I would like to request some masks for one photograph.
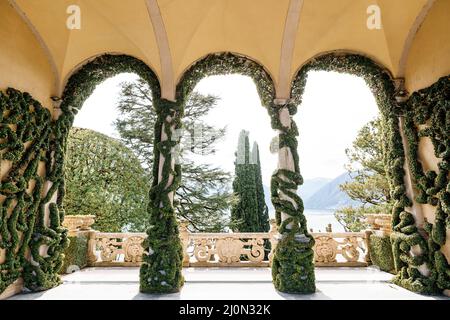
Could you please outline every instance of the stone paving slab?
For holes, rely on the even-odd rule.
[[[270,268],[184,268],[183,273],[187,282],[203,282],[207,281],[218,282],[272,282]],[[376,267],[360,268],[324,268],[316,268],[316,281],[343,281],[347,282],[364,281],[390,281],[392,275],[388,273],[379,271]],[[88,282],[136,282],[139,278],[139,272],[138,268],[88,268],[72,274],[63,276],[63,280],[67,282],[75,282],[79,281]]]
[[[148,300],[184,299],[201,300],[213,300],[217,299],[232,300],[281,300],[291,300],[295,299],[312,300],[336,299],[345,300],[373,300],[384,299],[388,300],[447,299],[442,297],[425,296],[413,293],[390,283],[391,275],[374,268],[316,268],[317,293],[308,295],[296,295],[277,292],[271,284],[270,268],[187,268],[183,270],[186,280],[185,285],[180,293],[164,295],[153,295],[139,293],[138,268],[88,268],[70,275],[63,276],[64,284],[56,288],[44,292],[23,294],[10,298],[15,300]]]

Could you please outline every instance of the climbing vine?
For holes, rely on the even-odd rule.
[[[181,126],[182,109],[174,103],[160,98],[160,89],[158,79],[151,69],[141,61],[127,55],[103,55],[86,64],[77,72],[71,76],[65,89],[61,106],[63,113],[58,120],[62,123],[61,128],[65,137],[61,142],[61,151],[65,151],[68,131],[72,124],[74,117],[84,102],[92,93],[96,85],[110,77],[120,73],[129,72],[135,73],[147,82],[151,88],[154,108],[158,115],[158,120],[155,125],[155,149],[160,152],[155,152],[155,163],[160,163],[159,159],[162,154],[165,160],[162,169],[162,179],[158,181],[159,173],[159,166],[153,166],[153,182],[149,194],[149,203],[148,207],[149,221],[148,237],[143,244],[145,252],[140,272],[140,291],[145,292],[177,292],[183,283],[181,268],[182,249],[178,234],[177,224],[170,198],[170,193],[174,191],[179,184],[180,174],[180,167],[171,168],[171,151],[176,142],[172,138],[172,130]],[[163,130],[168,137],[167,141],[160,141]]]
[[[425,220],[424,227],[425,234],[423,236],[419,234],[414,224],[414,219],[411,215],[404,213],[403,224],[395,226],[405,234],[395,243],[398,253],[395,261],[400,272],[394,281],[412,290],[424,293],[437,293],[450,288],[450,268],[446,258],[440,250],[446,242],[446,233],[450,226],[450,181],[449,177],[450,167],[450,78],[446,75],[431,86],[413,93],[405,105],[405,112],[404,131],[408,141],[409,151],[409,166],[418,194],[415,200],[422,204],[428,204],[435,207],[435,218],[433,224]],[[434,148],[434,154],[438,160],[438,172],[431,170],[425,171],[420,160],[419,151],[419,142],[421,138],[430,138]],[[408,253],[413,245],[418,245],[422,253],[419,257],[411,257]],[[429,272],[423,272],[424,266]],[[422,267],[422,271],[418,268]]]
[[[390,183],[391,196],[394,200],[393,221],[398,224],[400,215],[411,202],[406,195],[404,181],[404,172],[403,167],[405,160],[398,119],[399,111],[395,99],[396,90],[391,77],[389,73],[371,60],[363,56],[354,54],[330,53],[313,59],[300,69],[294,80],[291,91],[291,99],[286,106],[292,118],[301,102],[309,71],[332,71],[353,74],[364,79],[374,95],[382,115],[384,139],[387,143],[383,151],[386,168]],[[303,204],[300,198],[292,191],[303,182],[299,169],[296,137],[298,133],[295,123],[291,120],[291,128],[285,127],[281,124],[277,115],[279,107],[274,106],[272,114],[273,127],[281,131],[280,140],[280,147],[288,146],[294,158],[295,172],[277,171],[272,180],[272,197],[276,210],[278,223],[280,223],[280,213],[284,212],[290,214],[291,218],[281,223],[280,231],[284,236],[281,241],[282,246],[278,246],[273,269],[275,285],[282,291],[297,291],[310,292],[314,290],[313,283],[314,278],[312,261],[314,241],[308,233],[303,212]],[[290,201],[279,199],[277,189],[296,202],[294,206]],[[301,279],[302,276],[305,283],[296,283],[290,279]],[[293,258],[297,252],[302,252],[302,259],[298,258]],[[295,228],[287,228],[292,221]]]
[[[8,165],[0,185],[0,252],[5,252],[5,260],[0,266],[0,292],[22,275],[26,287],[32,290],[45,290],[61,282],[57,274],[63,262],[63,251],[68,245],[66,230],[60,226],[64,215],[62,200],[64,196],[64,157],[68,134],[76,114],[98,83],[119,73],[134,72],[147,81],[152,89],[154,107],[158,117],[155,129],[155,163],[162,164],[153,168],[153,183],[150,190],[148,211],[150,223],[140,275],[141,291],[161,293],[178,291],[183,284],[182,267],[182,250],[171,195],[176,190],[181,178],[181,168],[179,164],[172,165],[172,151],[178,142],[172,132],[180,128],[186,99],[200,80],[209,75],[237,73],[249,76],[254,80],[263,106],[269,111],[273,128],[279,131],[279,148],[286,148],[293,157],[293,170],[279,169],[272,175],[271,195],[281,236],[274,256],[272,272],[275,287],[280,291],[302,293],[314,292],[313,238],[308,232],[301,199],[295,191],[304,182],[300,173],[297,146],[298,129],[292,118],[301,102],[309,70],[320,70],[350,73],[364,78],[376,98],[382,117],[386,144],[384,152],[386,168],[390,182],[391,196],[394,201],[392,238],[394,258],[398,274],[394,282],[416,291],[431,292],[449,287],[449,269],[446,259],[439,250],[445,242],[445,230],[449,224],[450,190],[448,178],[449,166],[449,100],[448,77],[435,85],[412,96],[406,105],[399,105],[394,98],[398,94],[389,73],[366,57],[350,54],[328,54],[312,60],[299,71],[293,83],[291,99],[284,104],[276,104],[274,86],[269,74],[258,64],[244,57],[229,53],[209,55],[195,64],[185,72],[176,89],[176,102],[161,99],[159,83],[154,73],[141,61],[125,55],[103,55],[88,63],[70,77],[60,104],[61,115],[53,121],[51,114],[28,94],[12,89],[0,94],[0,144],[2,163]],[[436,220],[434,224],[426,223],[424,228],[429,237],[422,236],[415,226],[414,216],[404,209],[411,206],[404,183],[404,164],[405,160],[398,118],[405,112],[405,130],[410,146],[410,165],[420,193],[418,201],[436,206]],[[417,158],[419,137],[428,137],[432,140],[439,163],[439,172],[424,172]],[[287,109],[291,125],[283,124],[280,114]],[[431,276],[424,276],[418,269],[425,264],[431,271]],[[410,252],[413,246],[419,247],[421,252],[412,256]],[[425,129],[418,129],[418,125],[426,125]],[[25,257],[29,249],[31,260]],[[288,216],[281,220],[282,213]]]
[[[155,152],[154,164],[161,163],[159,158],[163,157],[161,172],[159,166],[153,166],[153,182],[150,192],[150,201],[148,209],[150,214],[150,225],[144,245],[146,252],[140,272],[140,292],[155,293],[169,293],[179,291],[183,284],[182,265],[183,254],[175,211],[172,204],[171,197],[180,183],[181,175],[181,164],[172,165],[173,150],[179,141],[173,136],[174,131],[181,128],[181,119],[183,115],[184,105],[158,98],[154,103],[158,117],[155,127],[155,149],[160,152]],[[163,136],[163,132],[167,139],[158,139]]]
[[[123,55],[103,55],[88,63],[71,76],[65,88],[60,106],[61,115],[54,121],[50,112],[28,94],[12,89],[0,94],[0,145],[3,165],[9,166],[2,178],[0,188],[1,203],[0,208],[0,252],[4,253],[6,259],[0,266],[0,293],[22,275],[27,289],[35,291],[48,289],[60,283],[58,272],[62,265],[64,249],[68,246],[67,231],[60,226],[64,216],[62,201],[65,193],[64,180],[64,157],[68,134],[76,114],[86,100],[92,93],[96,85],[108,78],[123,72],[134,72],[147,81],[155,98],[160,96],[159,82],[149,67],[137,59]],[[25,256],[28,250],[32,256],[29,260]],[[56,203],[52,202],[56,196]]]
[[[389,236],[379,235],[375,234],[371,234],[369,239],[369,243],[368,248],[370,259],[372,264],[377,266],[383,271],[393,273],[395,269],[394,261],[391,242]]]
[[[62,177],[53,153],[57,151],[56,141],[60,137],[50,112],[28,94],[8,87],[5,94],[0,91],[0,135],[1,165],[7,167],[2,169],[2,176],[0,187],[0,255],[4,253],[4,260],[0,265],[0,293],[20,277],[24,278],[24,287],[36,291],[48,289],[60,283],[58,273],[63,261],[63,251],[68,245],[66,230],[59,225],[65,214],[59,202],[55,203],[52,200],[62,183]],[[31,258],[27,257],[29,251]]]

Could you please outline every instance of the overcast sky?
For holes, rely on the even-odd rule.
[[[299,149],[301,170],[305,179],[321,177],[333,178],[345,172],[344,165],[347,161],[345,149],[350,146],[360,128],[366,123],[376,117],[378,110],[373,96],[363,80],[354,76],[329,72],[310,72],[308,79],[302,104],[294,118],[299,128]],[[216,155],[196,159],[222,166],[225,170],[234,171],[234,153],[237,146],[239,132],[243,129],[250,131],[250,141],[257,141],[260,149],[264,184],[269,185],[271,175],[277,164],[277,156],[269,152],[270,141],[276,135],[270,126],[270,119],[266,110],[261,106],[254,83],[250,78],[239,75],[230,75],[226,76],[214,76],[203,79],[196,88],[200,93],[217,95],[221,98],[217,107],[204,117],[208,123],[220,127],[227,126],[227,135],[217,146]],[[99,85],[75,118],[75,126],[92,129],[117,138],[118,136],[112,124],[117,117],[118,113],[115,107],[119,92],[118,84],[123,81],[130,81],[138,77],[134,74],[121,74]]]

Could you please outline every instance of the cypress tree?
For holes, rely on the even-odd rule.
[[[233,182],[233,190],[239,199],[233,206],[231,212],[231,216],[233,224],[233,230],[237,232],[266,232],[269,230],[268,211],[265,201],[262,180],[258,146],[255,142],[253,146],[252,152],[250,152],[249,139],[249,133],[244,130],[240,132],[235,164],[235,179]]]
[[[252,161],[255,165],[255,183],[256,193],[258,208],[258,232],[268,232],[270,228],[268,208],[265,202],[265,198],[263,185],[262,180],[261,165],[259,153],[259,149],[258,144],[254,142],[252,150]]]

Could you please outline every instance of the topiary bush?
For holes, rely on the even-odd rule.
[[[96,215],[94,229],[103,232],[145,232],[148,226],[147,203],[148,205],[149,178],[136,155],[118,140],[92,130],[79,128],[71,128],[68,139],[65,160],[65,180],[66,192],[63,203],[67,215]]]
[[[370,257],[372,264],[378,266],[380,270],[385,271],[391,273],[395,273],[395,268],[391,242],[389,236],[380,236],[375,234],[371,234],[369,240],[369,249],[368,247]]]
[[[82,269],[87,266],[88,246],[88,232],[83,233],[79,232],[76,236],[69,236],[70,243],[68,247],[64,250],[64,258],[63,265],[60,271],[61,274],[70,273]]]

